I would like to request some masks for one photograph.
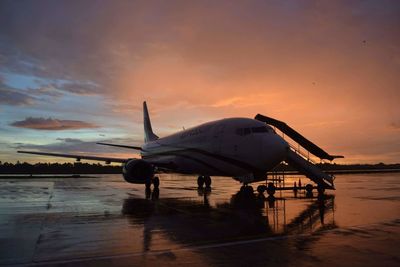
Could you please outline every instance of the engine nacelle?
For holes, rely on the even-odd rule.
[[[130,183],[141,184],[151,183],[151,181],[154,175],[154,169],[152,165],[145,161],[141,159],[132,159],[127,162],[127,163],[123,165],[123,171],[122,169],[124,179],[128,182]]]

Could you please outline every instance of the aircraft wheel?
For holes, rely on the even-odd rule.
[[[254,190],[252,186],[243,185],[240,189],[240,192],[244,195],[250,195],[254,193]]]
[[[268,182],[267,190],[266,188],[268,194],[271,196],[273,196],[275,193],[276,189],[275,185],[271,182],[269,184]]]
[[[313,190],[313,186],[311,184],[307,184],[305,187],[306,192],[310,194],[310,192],[311,194]]]
[[[240,192],[240,196],[243,197],[245,198],[243,199],[248,199],[250,197],[254,196],[254,190],[252,186],[243,185],[242,187],[241,185]]]
[[[198,187],[201,188],[203,187],[205,181],[204,176],[199,176],[197,180]]]
[[[158,175],[157,177],[156,175],[153,179],[153,184],[154,188],[159,188],[160,182]]]
[[[257,188],[258,193],[263,194],[266,190],[267,189],[265,185],[259,185]]]
[[[204,176],[204,180],[206,188],[210,188],[211,186],[212,181],[210,176]]]
[[[252,186],[246,186],[246,189],[249,194],[253,194],[254,192],[254,190]]]

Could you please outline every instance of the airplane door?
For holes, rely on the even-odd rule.
[[[218,153],[218,155],[221,151],[221,149],[223,141],[223,135],[225,127],[225,125],[221,124],[215,127],[213,135],[213,149],[214,153]]]

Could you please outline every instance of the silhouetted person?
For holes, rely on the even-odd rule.
[[[146,199],[150,199],[151,195],[151,191],[150,187],[146,187],[145,190],[145,195]]]
[[[275,206],[275,197],[273,195],[269,195],[267,198],[269,208],[274,208]]]
[[[301,189],[301,179],[299,178],[298,184],[300,191]]]
[[[154,188],[152,193],[151,195],[151,199],[153,200],[157,200],[159,197],[159,188]]]

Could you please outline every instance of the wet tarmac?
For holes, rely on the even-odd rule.
[[[370,174],[338,175],[336,179],[337,190],[327,192],[323,197],[307,196],[302,192],[298,192],[296,198],[292,191],[277,192],[274,199],[265,199],[258,195],[247,195],[239,191],[241,185],[229,178],[213,177],[212,190],[197,190],[195,177],[166,174],[160,176],[161,185],[159,190],[146,194],[143,186],[125,183],[120,175],[101,175],[96,178],[60,178],[0,179],[0,265],[23,266],[27,265],[72,266],[86,265],[91,266],[165,266],[182,265],[205,266],[400,266],[400,174]],[[289,186],[299,177],[285,180]]]

